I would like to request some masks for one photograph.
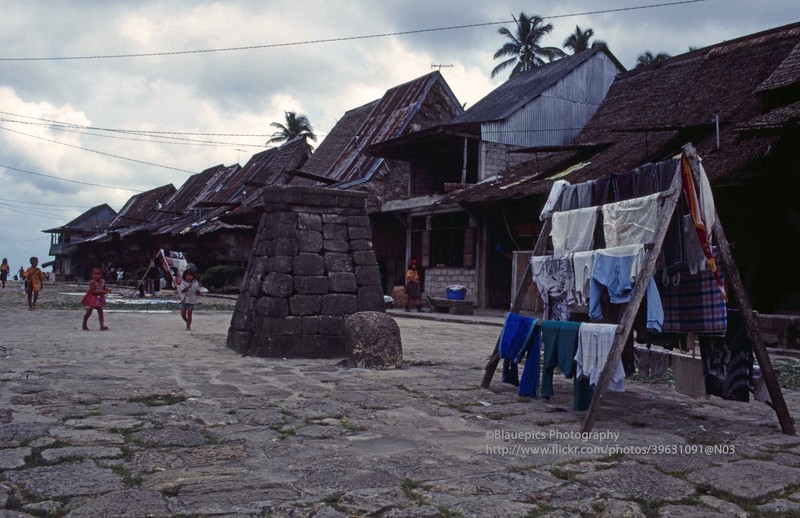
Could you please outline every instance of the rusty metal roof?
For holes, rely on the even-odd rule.
[[[340,148],[337,153],[329,153],[327,137],[320,145],[318,150],[303,169],[336,181],[342,189],[350,182],[371,177],[385,159],[367,154],[366,148],[373,144],[401,135],[408,130],[409,123],[422,106],[427,95],[436,84],[441,85],[450,97],[454,105],[460,108],[459,104],[439,72],[436,71],[388,90],[380,100],[347,113],[353,116],[345,119],[351,127],[354,120],[362,119],[359,127],[347,129],[349,134],[330,143]],[[368,106],[372,108],[364,118]]]
[[[109,226],[112,230],[126,227],[153,220],[158,213],[153,210],[158,208],[159,203],[163,205],[177,190],[171,183],[163,186],[132,196],[120,210]]]

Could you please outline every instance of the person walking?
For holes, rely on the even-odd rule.
[[[103,278],[102,269],[98,267],[92,268],[92,278],[89,283],[87,291],[81,303],[86,309],[83,319],[82,329],[88,332],[88,321],[94,308],[97,312],[101,331],[109,330],[104,324],[104,316],[103,309],[106,302],[105,297],[110,291],[106,286],[105,280]]]
[[[410,311],[410,306],[412,303],[416,304],[417,311],[421,312],[421,281],[419,272],[417,268],[417,261],[412,259],[406,274],[406,293],[407,297],[405,309],[406,313]]]
[[[10,272],[10,267],[7,258],[2,258],[2,264],[0,264],[0,281],[2,284],[2,288],[5,288],[7,279]]]
[[[182,273],[182,280],[180,287],[181,316],[186,324],[186,330],[191,330],[193,310],[198,302],[198,298],[202,295],[199,282],[195,279],[196,275],[195,270],[187,269]]]
[[[35,256],[30,258],[30,267],[24,271],[25,287],[28,302],[29,310],[35,310],[39,294],[43,287],[43,283],[45,278],[44,274],[38,266],[39,259]]]

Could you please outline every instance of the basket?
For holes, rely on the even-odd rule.
[[[466,293],[466,288],[462,286],[453,285],[451,286],[447,286],[445,290],[445,295],[448,300],[464,300]]]

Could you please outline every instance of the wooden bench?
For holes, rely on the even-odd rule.
[[[462,315],[470,315],[474,314],[474,302],[469,300],[454,300],[441,297],[434,297],[428,296],[427,299],[434,311],[440,313],[446,313]]]

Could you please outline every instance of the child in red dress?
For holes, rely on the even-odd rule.
[[[102,271],[98,266],[92,269],[92,279],[89,283],[88,289],[82,301],[82,305],[87,309],[83,318],[82,330],[89,330],[87,323],[93,309],[97,310],[101,331],[109,330],[104,324],[104,318],[103,309],[105,305],[105,295],[111,291],[106,288],[105,280],[102,277]]]

